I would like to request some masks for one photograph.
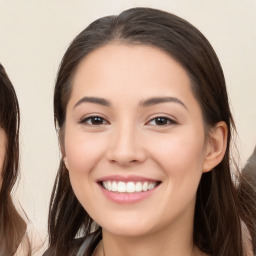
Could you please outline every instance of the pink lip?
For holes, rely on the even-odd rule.
[[[109,191],[102,186],[102,181],[121,181],[125,182],[132,181],[134,182],[139,181],[144,182],[142,181],[155,182],[157,181],[149,178],[138,176],[127,176],[113,175],[109,175],[111,176],[106,176],[101,178],[97,180],[97,182],[100,188],[103,193],[107,198],[108,199],[116,203],[123,204],[133,204],[141,201],[151,196],[157,189],[159,185],[154,188],[154,189],[146,191],[140,192],[128,193],[121,193]]]
[[[106,197],[110,200],[116,203],[123,204],[133,204],[141,201],[147,198],[153,194],[157,188],[156,186],[154,189],[146,191],[146,192],[127,193],[124,193],[112,192],[105,189],[103,187],[99,185],[101,190]]]

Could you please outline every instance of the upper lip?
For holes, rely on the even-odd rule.
[[[121,181],[125,182],[132,181],[134,182],[139,181],[137,182],[141,181],[144,182],[142,181],[157,182],[161,182],[158,180],[146,177],[133,175],[126,176],[120,175],[109,175],[107,176],[102,177],[98,179],[97,178],[97,182],[110,181]]]

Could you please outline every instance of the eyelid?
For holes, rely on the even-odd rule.
[[[158,113],[160,114],[155,114],[152,118],[152,115],[146,123],[147,126],[147,124],[150,125],[149,123],[158,118],[163,118],[168,120],[170,122],[167,124],[163,125],[159,125],[155,124],[155,125],[150,124],[153,126],[161,126],[166,127],[166,126],[178,124],[178,120],[177,122],[176,118],[168,116],[166,114],[162,114]]]
[[[79,124],[85,124],[85,125],[87,124],[89,126],[100,126],[108,124],[110,124],[110,122],[104,117],[100,114],[96,113],[92,113],[94,114],[88,114],[84,116],[79,120]],[[103,119],[104,124],[103,122],[103,124],[96,125],[85,123],[89,120],[93,118],[97,118],[96,117]]]

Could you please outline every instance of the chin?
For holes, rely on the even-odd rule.
[[[106,229],[103,228],[103,234],[105,230],[106,231],[116,236],[124,237],[128,237],[133,238],[145,236],[149,234],[150,234],[150,230],[145,229],[136,227],[137,228],[125,227],[112,227],[114,228]]]
[[[102,225],[103,232],[105,231],[112,234],[117,236],[130,237],[139,237],[144,236],[153,232],[154,230],[153,226],[148,223],[145,222],[143,223],[140,218],[140,220],[132,221],[127,221],[127,217],[126,219],[123,219],[118,222],[113,222],[113,218],[111,222],[108,222],[112,224],[110,225]]]

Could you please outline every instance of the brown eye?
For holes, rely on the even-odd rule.
[[[171,119],[166,117],[161,117],[161,116],[150,120],[148,124],[152,125],[163,126],[172,124],[176,124],[176,122],[175,121]]]
[[[107,122],[104,118],[103,118],[99,116],[90,116],[92,117],[88,117],[82,120],[80,123],[84,123],[88,125],[97,126],[103,125],[108,123]]]

